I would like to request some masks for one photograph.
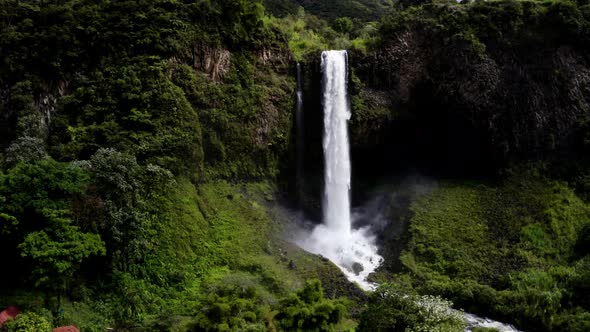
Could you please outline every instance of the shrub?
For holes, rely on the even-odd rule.
[[[383,284],[372,294],[367,307],[362,313],[358,327],[359,331],[387,331],[391,330],[413,332],[455,332],[464,331],[465,325],[462,312],[451,309],[452,302],[437,296],[422,296],[409,293],[389,284]]]
[[[47,332],[51,331],[51,324],[47,318],[33,312],[26,312],[18,315],[15,320],[10,320],[2,327],[2,331],[11,332]]]
[[[303,289],[281,300],[279,312],[275,317],[280,327],[285,330],[296,331],[334,331],[337,324],[343,319],[346,309],[345,305],[342,301],[325,299],[320,281],[316,279],[308,281]]]

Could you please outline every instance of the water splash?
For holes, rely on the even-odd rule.
[[[464,313],[465,319],[468,326],[464,332],[472,332],[473,328],[478,327],[488,328],[495,329],[500,332],[521,332],[512,325],[506,324],[486,318],[467,313]]]
[[[375,271],[383,259],[377,252],[375,241],[368,228],[353,230],[351,226],[350,200],[351,168],[349,149],[347,121],[351,118],[350,107],[347,92],[347,63],[348,59],[346,51],[323,51],[321,61],[323,85],[324,127],[323,146],[325,162],[323,208],[323,224],[316,227],[310,235],[297,243],[308,251],[322,255],[338,265],[350,280],[358,283],[363,289],[373,289],[374,285],[366,281],[368,275]]]

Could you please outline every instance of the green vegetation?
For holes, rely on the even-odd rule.
[[[324,298],[323,291],[319,280],[312,280],[307,283],[304,289],[282,300],[280,305],[280,309],[276,317],[282,330],[297,331],[335,331],[335,327],[342,319],[346,311],[345,303],[341,301],[328,300]]]
[[[590,223],[590,209],[565,183],[549,180],[535,173],[527,172],[512,175],[499,185],[447,183],[412,204],[413,217],[410,222],[408,243],[400,258],[405,271],[394,278],[409,281],[418,292],[425,294],[437,294],[451,299],[460,307],[469,311],[482,312],[499,317],[508,317],[520,326],[543,330],[557,330],[580,331],[589,323],[583,313],[590,309],[587,302],[579,297],[578,280],[586,276],[585,263],[588,257],[580,254],[575,248],[581,241],[580,234]]]
[[[544,1],[530,1],[496,0],[458,3],[442,1],[437,1],[421,6],[413,6],[386,17],[381,27],[381,34],[385,39],[395,33],[419,24],[427,31],[452,36],[453,40],[448,42],[462,42],[471,43],[475,50],[485,51],[486,45],[500,43],[492,47],[513,48],[519,48],[520,44],[525,43],[530,46],[538,46],[564,41],[559,38],[567,38],[568,42],[584,44],[588,43],[588,18],[585,5],[568,0]]]
[[[409,293],[390,284],[383,284],[372,294],[367,308],[361,315],[359,327],[359,331],[384,331],[397,330],[419,332],[417,331],[450,332],[459,332],[465,330],[465,323],[461,312],[457,311],[451,311],[452,303],[436,296],[421,296]]]
[[[16,319],[8,321],[5,326],[1,327],[8,332],[48,332],[52,330],[50,322],[44,317],[39,315],[31,312],[18,315]]]
[[[586,331],[590,326],[589,303],[579,295],[587,291],[588,231],[590,220],[587,179],[587,116],[589,95],[584,84],[571,83],[580,68],[587,68],[590,36],[590,18],[586,1],[433,1],[420,5],[409,5],[409,1],[382,20],[376,41],[371,48],[376,59],[359,64],[354,73],[362,78],[351,82],[358,87],[352,99],[354,128],[361,135],[382,124],[387,128],[403,128],[404,123],[415,123],[420,133],[417,145],[426,142],[429,146],[447,138],[451,146],[437,158],[428,159],[438,163],[451,159],[458,165],[480,159],[498,162],[502,168],[489,173],[476,171],[475,180],[454,169],[453,180],[440,181],[434,190],[409,203],[409,212],[398,223],[400,244],[386,244],[402,252],[388,258],[399,262],[379,276],[408,293],[439,296],[451,300],[456,308],[514,324],[524,331]],[[362,93],[372,93],[372,89],[388,97],[382,105]],[[382,144],[380,152],[396,156],[391,141]],[[575,65],[564,65],[569,55],[582,60]],[[438,166],[428,165],[433,174],[445,173]],[[534,115],[542,115],[546,125],[534,120]],[[412,142],[402,141],[405,149],[414,149]],[[416,155],[430,152],[416,149]],[[470,145],[471,139],[484,141]],[[532,159],[540,162],[536,164],[525,162]],[[450,138],[455,130],[460,136]],[[568,48],[568,56],[560,52]],[[470,136],[469,130],[479,131]]]
[[[276,110],[289,109],[292,102],[290,80],[265,66],[256,54],[265,50],[275,52],[279,62],[285,55],[284,46],[278,43],[280,36],[272,26],[264,23],[264,12],[261,4],[249,1],[225,0],[212,2],[184,3],[173,1],[156,1],[80,4],[73,1],[43,4],[26,4],[16,1],[4,1],[0,15],[2,24],[0,48],[4,57],[0,67],[3,89],[10,97],[2,107],[7,116],[3,118],[3,147],[10,147],[4,160],[13,165],[24,158],[43,158],[44,152],[38,138],[47,141],[48,152],[58,160],[88,159],[100,146],[114,148],[122,152],[132,152],[140,162],[162,166],[177,175],[185,175],[194,180],[204,179],[206,173],[212,176],[273,177],[278,171],[280,157],[287,147],[290,115]],[[260,130],[260,117],[270,118],[273,130]],[[223,76],[225,84],[211,84],[211,79],[218,80]],[[34,110],[36,105],[43,108],[44,114]],[[133,12],[138,15],[122,15]]]
[[[284,323],[274,317],[282,310],[281,301],[314,277],[343,279],[336,267],[292,247],[287,254],[278,235],[282,232],[282,221],[269,215],[277,190],[273,183],[289,154],[294,80],[289,74],[289,51],[275,19],[266,16],[260,2],[240,0],[84,2],[72,1],[26,2],[5,0],[0,7],[0,148],[0,249],[5,260],[0,297],[0,307],[13,304],[25,311],[3,329],[9,331],[42,330],[71,323],[85,331],[124,330],[221,330],[246,327],[262,331]],[[311,305],[335,311],[321,326],[330,330],[347,316],[347,309],[324,298],[319,281],[313,284],[320,295]],[[325,312],[317,308],[317,318]]]
[[[303,61],[312,63],[318,60],[318,54],[327,49],[345,49],[355,52],[365,53],[368,46],[374,43],[377,32],[377,21],[358,21],[345,16],[327,20],[313,14],[305,10],[304,7],[299,7],[297,10],[281,18],[271,17],[266,18],[270,26],[279,31],[287,38],[289,49],[296,61]]]
[[[265,0],[265,4],[271,13],[277,16],[282,17],[288,14],[293,14],[299,6],[303,7],[307,11],[316,16],[329,20],[341,17],[350,17],[360,21],[365,21],[376,20],[393,10],[395,2],[390,0],[360,0],[348,1],[326,0]]]

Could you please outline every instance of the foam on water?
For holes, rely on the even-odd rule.
[[[323,206],[323,224],[316,227],[310,235],[299,240],[298,244],[308,251],[322,255],[338,265],[351,281],[357,282],[363,289],[370,289],[375,286],[366,281],[367,276],[375,270],[384,259],[378,255],[374,239],[368,228],[353,230],[351,226],[350,199],[351,169],[347,123],[351,116],[350,107],[347,92],[347,51],[323,51],[321,60],[323,91],[324,122],[323,145],[325,164]]]

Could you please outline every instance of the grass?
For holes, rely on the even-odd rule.
[[[114,283],[110,285],[107,277],[102,286],[93,285],[91,290],[82,283],[72,288],[71,297],[64,302],[59,323],[75,325],[86,331],[101,331],[109,327],[127,330],[154,330],[189,331],[194,329],[198,315],[210,301],[210,297],[231,285],[237,289],[251,288],[256,290],[258,304],[262,306],[266,321],[271,323],[274,313],[270,308],[278,304],[280,299],[302,288],[308,279],[317,278],[324,283],[326,297],[335,298],[356,294],[360,299],[364,293],[349,283],[334,264],[318,256],[309,254],[282,239],[288,219],[275,199],[276,188],[268,182],[236,183],[217,181],[195,185],[187,179],[177,179],[176,183],[157,197],[152,197],[149,237],[145,249],[144,261],[134,267],[133,272],[119,273],[112,276]],[[0,296],[0,306],[15,305],[24,310],[41,313],[52,320],[54,315],[45,309],[47,305],[43,294],[11,291]],[[356,322],[346,319],[337,330],[351,330]]]
[[[329,295],[336,297],[347,295],[347,289],[353,288],[335,265],[314,255],[309,254],[281,239],[283,227],[286,222],[275,199],[276,188],[268,182],[234,183],[220,180],[195,186],[186,180],[179,180],[166,199],[162,199],[157,209],[162,215],[157,233],[157,248],[149,262],[151,271],[165,271],[165,280],[181,280],[176,291],[162,294],[167,304],[166,310],[171,311],[179,322],[174,326],[186,325],[185,320],[196,316],[202,301],[216,284],[225,283],[228,279],[249,283],[272,302],[302,287],[307,279],[318,278],[323,281]],[[146,320],[154,321],[164,313],[150,315]]]
[[[392,276],[399,283],[409,283],[421,293],[439,295],[450,299],[459,307],[469,311],[497,317],[511,323],[540,330],[555,330],[560,328],[558,322],[584,304],[576,300],[572,286],[578,273],[574,266],[580,259],[575,252],[575,245],[579,242],[578,235],[590,222],[590,209],[565,183],[553,181],[529,172],[510,175],[504,182],[492,184],[459,182],[442,183],[438,188],[414,201],[410,207],[412,214],[407,235],[408,243],[400,257],[402,272]]]
[[[447,187],[438,190],[414,204],[412,208],[414,216],[409,230],[413,236],[405,253],[401,259],[413,272],[421,274],[421,268],[438,271],[460,278],[478,279],[487,273],[486,268],[489,259],[496,254],[494,244],[487,239],[487,223],[481,216],[481,211],[478,203],[477,188]],[[422,261],[424,265],[416,265],[416,261]]]

